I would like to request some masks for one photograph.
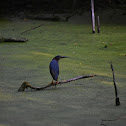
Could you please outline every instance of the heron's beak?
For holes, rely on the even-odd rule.
[[[68,58],[70,57],[64,56],[60,57],[63,58]]]

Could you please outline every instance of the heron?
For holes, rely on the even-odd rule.
[[[69,57],[58,55],[54,57],[50,63],[49,67],[50,71],[50,73],[53,79],[51,83],[51,84],[55,84],[53,82],[54,79],[56,82],[57,85],[58,83],[59,69],[59,64],[58,63],[60,59],[64,58],[68,58]]]

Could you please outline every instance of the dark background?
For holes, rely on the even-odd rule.
[[[0,7],[0,14],[1,16],[10,15],[15,15],[27,13],[34,13],[32,14],[39,13],[70,13],[76,11],[80,12],[78,13],[83,13],[85,11],[89,11],[90,9],[90,0],[1,0]],[[95,11],[99,10],[112,9],[121,9],[124,15],[125,13],[126,15],[126,0],[95,0]]]

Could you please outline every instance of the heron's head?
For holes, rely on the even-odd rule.
[[[58,55],[54,57],[53,60],[59,61],[59,60],[63,58],[67,58],[69,57]]]

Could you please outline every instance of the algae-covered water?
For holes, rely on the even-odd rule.
[[[126,57],[126,25],[101,25],[101,33],[92,34],[91,29],[91,24],[73,24],[69,22],[49,22],[24,19],[25,20],[13,19],[11,20],[0,20],[0,37],[23,37],[28,39],[29,41],[22,43],[0,43],[0,126],[98,126],[102,125],[117,126],[119,125],[124,126],[126,122]],[[47,89],[43,91],[34,91],[29,89],[24,92],[18,92],[18,89],[23,82],[28,81],[32,86],[41,87],[47,85],[52,81],[49,71],[49,63],[55,55],[62,55],[70,57],[59,61],[60,69],[59,81],[65,80],[82,75],[97,75],[97,77],[79,80]],[[110,62],[112,62],[114,67],[116,82],[118,88],[121,105],[117,107],[115,104],[115,97],[112,76],[112,72],[110,66]],[[40,25],[42,26],[32,30],[29,30]],[[28,29],[29,31],[22,34],[20,34]],[[103,120],[113,120],[111,121],[101,121]]]

